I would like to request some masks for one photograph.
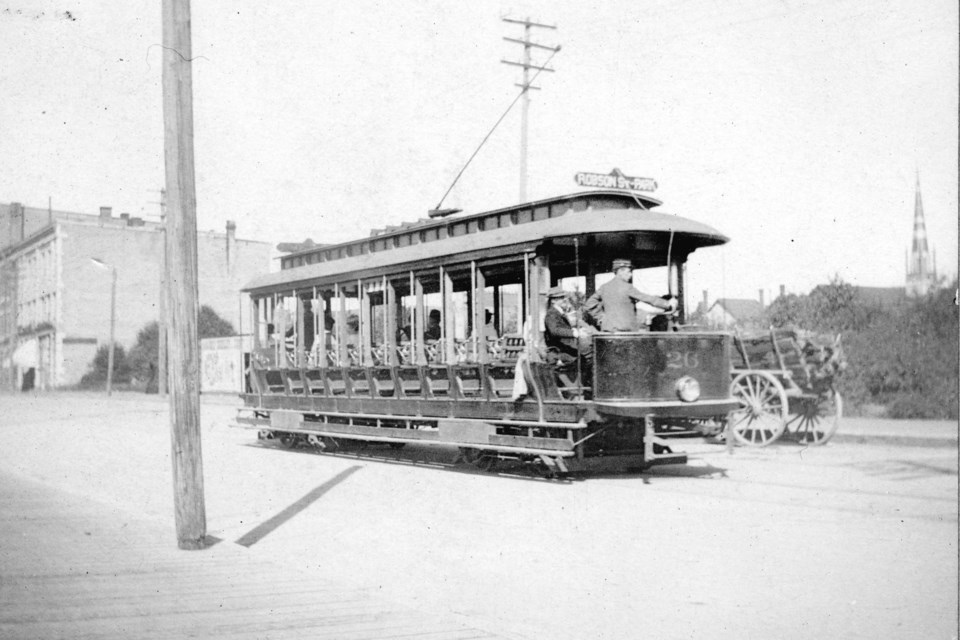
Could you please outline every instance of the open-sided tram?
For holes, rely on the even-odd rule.
[[[682,302],[677,315],[679,330],[593,334],[593,375],[559,375],[544,344],[543,323],[548,288],[560,285],[577,299],[590,295],[610,270],[612,258],[630,259],[638,270],[658,269],[664,285],[682,301],[686,259],[695,250],[725,243],[728,238],[702,223],[653,211],[660,202],[643,194],[598,189],[482,213],[436,218],[382,230],[352,242],[308,248],[283,257],[281,271],[260,277],[245,287],[253,306],[254,350],[238,425],[258,430],[259,437],[328,450],[353,441],[386,443],[398,447],[411,443],[454,445],[461,459],[485,469],[506,458],[538,463],[562,473],[599,456],[632,456],[639,467],[687,460],[673,449],[674,439],[705,419],[722,419],[739,404],[730,395],[732,336],[725,332],[684,331]]]

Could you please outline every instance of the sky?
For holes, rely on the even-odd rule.
[[[862,286],[903,286],[918,173],[928,234],[941,274],[957,272],[958,202],[958,10],[956,0],[629,0],[583,1],[291,0],[275,3],[205,0],[192,6],[195,148],[199,229],[223,231],[227,220],[237,222],[237,237],[256,240],[338,242],[366,235],[370,229],[421,218],[438,204],[459,171],[518,94],[521,70],[500,60],[520,60],[522,47],[503,38],[523,38],[523,28],[502,18],[527,19],[557,27],[531,29],[533,41],[562,48],[536,80],[529,111],[528,200],[576,192],[575,172],[621,172],[657,180],[661,211],[706,222],[732,239],[726,246],[695,252],[688,268],[688,299],[731,297],[773,299],[781,287],[800,294],[835,277]],[[164,185],[160,1],[0,0],[0,201],[95,214],[100,206],[159,220],[160,189]],[[517,102],[482,147],[442,205],[477,212],[518,203],[521,107]],[[543,64],[550,52],[534,49],[534,63]]]

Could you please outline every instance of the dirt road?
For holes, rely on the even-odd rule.
[[[261,446],[252,432],[229,427],[235,410],[229,403],[203,403],[203,458],[209,532],[257,556],[273,558],[321,580],[332,577],[418,607],[457,614],[519,638],[951,638],[957,634],[957,449],[839,443],[813,449],[790,444],[729,454],[722,448],[689,440],[690,464],[640,474],[607,472],[565,483],[543,481],[530,474],[490,476],[424,462],[422,456],[381,450],[382,460],[352,455],[332,456]],[[4,396],[0,469],[136,514],[168,529],[174,543],[166,404],[154,398],[59,394],[51,396]]]

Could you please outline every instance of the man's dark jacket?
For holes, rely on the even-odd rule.
[[[544,318],[545,335],[545,344],[551,351],[556,348],[561,364],[568,364],[578,357],[578,342],[571,325],[565,314],[551,306],[547,311]]]

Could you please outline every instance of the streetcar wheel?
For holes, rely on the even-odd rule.
[[[728,417],[728,428],[737,442],[749,446],[766,446],[779,438],[785,429],[788,413],[788,404],[785,390],[779,381],[769,373],[761,371],[753,371],[737,374],[731,385],[731,395],[740,402],[740,407],[731,412]]]
[[[493,470],[498,462],[498,458],[496,454],[488,452],[484,452],[475,464],[477,468],[483,471],[488,472]]]
[[[787,424],[796,436],[799,442],[812,445],[823,445],[836,433],[842,414],[843,405],[841,396],[837,391],[829,390],[816,397],[802,398],[796,399],[791,408],[794,412]]]
[[[483,471],[490,471],[495,467],[498,458],[496,454],[475,448],[467,447],[461,447],[459,451],[460,459],[465,462],[474,466]]]
[[[326,446],[323,441],[323,437],[319,435],[313,434],[308,434],[306,437],[306,442],[312,447],[317,450],[321,451],[326,449]]]
[[[296,434],[288,433],[281,433],[279,436],[279,440],[282,446],[286,448],[290,449],[294,448],[297,444],[299,439]]]

